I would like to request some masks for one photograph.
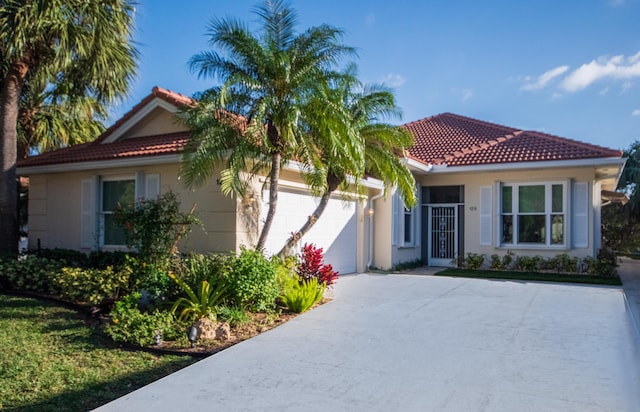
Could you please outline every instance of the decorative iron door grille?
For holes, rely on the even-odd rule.
[[[430,257],[429,261],[431,266],[453,266],[457,253],[457,206],[429,206],[430,238]]]

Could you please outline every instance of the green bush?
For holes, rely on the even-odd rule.
[[[233,260],[228,277],[231,306],[238,306],[253,311],[268,311],[274,309],[279,290],[276,278],[276,264],[266,259],[261,252],[253,250],[243,249],[240,255]]]
[[[26,254],[57,261],[64,261],[66,266],[79,267],[87,267],[88,263],[88,258],[86,254],[77,250],[57,248],[51,249],[46,248],[40,249],[29,250]]]
[[[174,262],[173,269],[180,279],[193,288],[197,287],[203,280],[210,280],[212,276],[225,276],[230,272],[232,263],[235,258],[233,255],[225,254],[212,254],[208,255],[198,254],[189,254]]]
[[[69,299],[75,302],[84,303],[95,305],[100,303],[107,299],[116,299],[123,294],[128,292],[130,277],[130,272],[125,270],[114,270],[111,266],[104,269],[85,269],[81,268],[63,267],[58,275],[51,280],[62,297]]]
[[[514,268],[517,270],[531,272],[539,271],[544,260],[541,256],[517,256],[514,263]]]
[[[134,293],[125,297],[116,303],[111,313],[111,321],[105,328],[105,332],[112,339],[117,342],[122,342],[131,343],[143,346],[153,344],[155,336],[159,334],[165,339],[170,340],[180,337],[183,333],[175,322],[171,313],[156,311],[149,313],[144,313],[139,310],[138,303],[141,297],[141,293]]]
[[[585,258],[588,273],[594,275],[611,276],[615,276],[617,273],[617,269],[618,263],[616,253],[608,249],[599,249],[597,258]]]
[[[484,262],[486,256],[483,254],[467,253],[467,255],[465,259],[464,264],[466,268],[475,270],[480,268]]]
[[[88,257],[87,268],[104,269],[110,266],[116,268],[121,268],[125,266],[126,262],[129,257],[135,257],[136,253],[132,252],[116,251],[92,251]]]
[[[560,254],[548,260],[546,268],[561,273],[577,273],[579,269],[578,265],[579,261],[579,257],[571,257],[565,253],[564,254]]]
[[[319,283],[317,278],[313,278],[299,282],[295,277],[291,277],[291,281],[287,282],[286,286],[280,297],[282,301],[287,307],[290,310],[297,313],[305,312],[322,299],[325,287],[320,284]]]
[[[66,262],[28,255],[18,260],[15,258],[7,258],[0,260],[0,277],[5,288],[10,289],[32,291],[42,293],[55,294],[60,291],[52,281],[59,273]]]

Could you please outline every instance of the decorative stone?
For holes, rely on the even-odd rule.
[[[198,331],[198,335],[199,339],[210,340],[221,340],[225,341],[230,339],[231,335],[229,323],[222,323],[216,322],[208,318],[200,318],[194,325]]]

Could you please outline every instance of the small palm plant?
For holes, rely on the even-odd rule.
[[[180,287],[186,295],[186,297],[181,297],[174,302],[172,309],[172,313],[176,313],[181,308],[180,312],[178,316],[180,320],[197,320],[203,318],[209,318],[216,321],[218,306],[226,297],[228,285],[213,277],[208,280],[201,281],[199,287],[196,292],[185,282],[170,271],[169,275]]]

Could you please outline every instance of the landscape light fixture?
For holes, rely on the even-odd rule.
[[[191,348],[193,348],[195,347],[195,343],[197,339],[198,332],[196,327],[193,324],[188,330],[187,334],[188,338],[191,344]]]

